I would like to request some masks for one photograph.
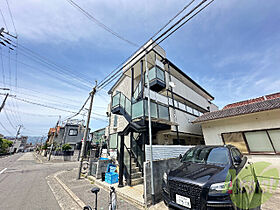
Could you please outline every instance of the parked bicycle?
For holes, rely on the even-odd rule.
[[[117,208],[117,197],[116,192],[114,187],[110,187],[110,195],[109,206],[109,210],[116,210]],[[99,195],[97,195],[100,190],[100,188],[94,187],[96,188],[92,188],[91,192],[95,194],[95,198],[96,198],[94,210],[98,210],[97,209],[97,200],[98,202],[97,196]],[[93,210],[91,207],[91,206],[88,205],[84,207],[84,210]]]

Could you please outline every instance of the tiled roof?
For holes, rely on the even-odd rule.
[[[223,109],[233,108],[234,107],[241,106],[254,103],[258,102],[272,99],[276,98],[280,98],[280,92],[276,93],[263,96],[256,98],[243,101],[230,104],[226,105]]]
[[[276,109],[280,109],[280,94],[279,93],[270,95],[264,97],[263,100],[259,100],[259,97],[255,102],[251,102],[254,99],[248,101],[251,101],[247,103],[245,102],[241,102],[235,103],[235,107],[232,103],[231,106],[227,105],[222,110],[211,112],[206,113],[203,115],[197,118],[194,122],[195,123],[213,120],[230,117],[247,114],[258,112],[271,110]]]

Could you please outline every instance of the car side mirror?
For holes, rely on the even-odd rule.
[[[179,155],[179,160],[183,159],[182,158],[182,154]]]
[[[242,158],[241,160],[240,156],[235,156],[234,158],[234,162],[236,165],[240,165],[241,161],[242,163]]]

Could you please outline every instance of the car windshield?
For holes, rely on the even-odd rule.
[[[215,147],[217,148],[209,147],[194,147],[187,151],[182,158],[182,162],[191,162],[209,164],[214,164],[225,165],[229,163],[229,156],[227,148],[221,147]]]

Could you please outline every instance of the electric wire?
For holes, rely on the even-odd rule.
[[[21,98],[18,97],[14,95],[10,95],[9,97],[12,97],[17,100],[27,103],[35,105],[40,106],[51,109],[61,111],[70,113],[75,114],[77,113],[74,111],[69,110],[60,108],[58,107],[56,107],[44,104],[35,102],[33,101]],[[108,116],[97,113],[93,112],[91,113],[98,116],[106,117]],[[6,94],[0,93],[0,95],[4,95]]]
[[[8,31],[8,28],[6,22],[6,21],[2,12],[1,8],[0,7],[0,12],[5,26],[7,29]]]
[[[67,76],[69,79],[74,80],[81,83],[82,84],[87,87],[92,87],[91,82],[81,77],[82,73],[78,73],[80,74],[78,75],[71,71],[65,68],[60,66],[49,59],[22,45],[23,44],[16,43],[13,41],[10,42],[13,44],[13,47],[17,46],[18,49],[21,54],[33,60],[34,61],[39,63],[47,67],[51,70],[55,72],[64,76],[68,75]],[[5,37],[0,37],[1,40],[7,41],[7,38]]]
[[[129,62],[128,62],[123,66],[108,79],[106,80],[98,86],[99,89],[104,87],[110,83],[106,83],[109,82],[110,82],[115,79],[116,79],[116,75],[118,76],[119,73],[135,58],[143,53],[152,46],[152,50],[155,46],[159,45],[151,46],[167,34],[176,26],[196,10],[208,0],[203,0],[198,4],[189,12],[180,19],[169,28],[167,30],[154,40],[146,47],[140,51],[137,55],[133,56],[132,60]],[[172,32],[166,37],[168,37],[176,31],[200,12],[212,3],[215,0],[212,0],[207,4],[200,10],[180,25]],[[165,40],[164,38],[160,43]]]
[[[11,127],[16,130],[16,126],[12,123],[6,111],[5,110],[4,108],[3,110],[4,114]]]
[[[70,88],[73,88],[74,87],[81,90],[86,91],[84,90],[88,91],[88,89],[84,87],[72,83],[67,81],[68,80],[63,79],[63,77],[52,77],[52,79],[61,81],[62,82],[67,85],[71,85]],[[23,62],[19,60],[17,60],[17,62],[22,64],[36,71],[38,71],[38,69],[36,67],[29,64]],[[42,70],[44,74],[49,75],[47,76],[51,76],[48,71],[44,69],[44,68],[49,69],[48,67],[44,66],[45,67],[40,69],[41,70]],[[1,56],[7,57],[9,56],[3,55]],[[27,55],[22,54],[25,56]]]
[[[1,122],[0,120],[0,124],[3,129],[11,136],[13,136],[13,135]]]
[[[66,118],[66,120],[68,120],[80,114],[81,110],[82,111],[89,100],[90,98],[90,96],[88,96],[88,97],[78,112],[71,116]]]
[[[193,0],[189,3],[181,10],[172,18],[162,27],[150,38],[149,38],[147,42],[146,42],[140,47],[124,61],[119,65],[110,73],[101,81],[100,82],[101,85],[104,81],[105,80],[119,68],[123,65],[130,59],[140,50],[151,40],[155,37],[165,28],[177,17],[191,5],[195,0]]]
[[[133,46],[139,47],[138,46],[135,42],[130,41],[117,33],[107,26],[100,21],[95,18],[95,17],[85,10],[80,6],[72,0],[65,0],[69,3],[74,7],[84,14],[88,19],[92,21],[105,30],[118,38],[124,41]]]
[[[11,11],[10,6],[8,2],[8,0],[6,0],[7,5],[9,12],[12,22],[15,32],[15,33],[17,37],[17,31],[14,23],[14,19]]]

